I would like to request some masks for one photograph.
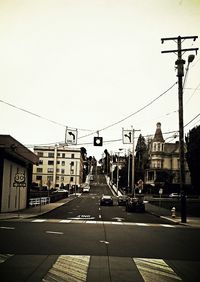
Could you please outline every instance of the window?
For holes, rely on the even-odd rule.
[[[74,161],[73,161],[69,164],[72,166],[74,166]]]
[[[73,182],[73,177],[70,177],[70,182]]]
[[[47,171],[49,173],[53,173],[53,168],[48,168]]]
[[[65,172],[65,170],[63,169],[61,169],[61,173],[64,174]]]
[[[53,181],[53,176],[47,176],[48,181]]]
[[[37,168],[37,172],[40,173],[38,172],[42,173],[43,169],[44,168]]]
[[[71,154],[71,158],[74,158],[74,154]]]
[[[59,180],[59,176],[56,176],[56,180]]]
[[[65,153],[62,153],[62,158],[65,158]]]
[[[38,181],[42,180],[42,176],[36,176],[36,180],[40,180]]]
[[[39,164],[43,165],[41,164],[43,164],[43,160],[39,160]]]
[[[70,171],[70,174],[74,174],[74,170],[72,168]]]
[[[60,161],[57,161],[57,164],[60,164]]]
[[[56,171],[58,174],[60,171],[60,169],[57,168]]]
[[[50,152],[48,153],[48,157],[53,158],[54,158],[54,153]]]
[[[43,157],[43,152],[37,152],[38,157]]]
[[[64,176],[61,176],[61,181],[64,181]]]
[[[158,143],[158,149],[156,150],[160,151],[160,143]]]
[[[153,146],[153,151],[156,151],[156,143],[154,143]]]
[[[57,153],[57,156],[60,157],[60,153]]]
[[[48,165],[54,165],[54,161],[48,161]]]
[[[65,164],[65,161],[62,161],[62,166],[66,165]]]

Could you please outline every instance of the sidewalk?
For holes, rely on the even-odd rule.
[[[180,213],[176,212],[176,216],[174,217],[172,217],[172,214],[170,210],[154,205],[147,202],[146,204],[145,202],[146,211],[156,216],[160,217],[176,224],[179,224],[187,226],[200,228],[200,218],[198,217],[193,217],[187,216],[186,224],[181,222],[181,217]]]
[[[50,203],[45,205],[40,205],[33,207],[28,208],[23,210],[12,212],[4,213],[0,213],[0,220],[15,219],[22,219],[36,217],[42,214],[44,214],[65,204],[71,201],[80,195],[80,194],[77,193],[75,197],[75,194],[70,195],[68,198],[61,199],[61,200],[54,203]]]

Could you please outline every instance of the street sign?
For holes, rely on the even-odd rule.
[[[73,130],[67,128],[66,131],[66,138],[65,143],[71,145],[76,145],[77,143],[77,138],[78,134],[77,129]]]
[[[126,130],[122,129],[122,138],[123,144],[129,144],[133,143],[133,130]]]
[[[25,172],[23,171],[17,171],[17,172],[14,177],[14,180],[13,187],[26,187],[25,178]]]

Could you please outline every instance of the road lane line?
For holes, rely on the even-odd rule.
[[[55,263],[42,280],[44,282],[51,282],[53,281],[58,282],[63,281],[63,282],[67,281],[80,282],[85,282],[87,278],[88,267],[89,265],[90,260],[90,256],[83,256],[79,255],[75,256],[71,255],[60,255]]]
[[[133,258],[133,260],[135,263],[138,269],[144,280],[144,282],[150,282],[154,281],[165,282],[169,282],[182,281],[182,279],[174,272],[172,268],[170,268],[162,259],[158,259],[138,258]]]
[[[72,222],[72,220],[60,220],[59,223],[68,223]]]
[[[37,223],[41,223],[47,221],[46,219],[36,219],[31,221],[31,222]]]
[[[2,263],[9,259],[11,257],[15,255],[13,254],[0,254],[0,263]]]
[[[0,229],[13,230],[16,228],[14,227],[1,226]]]
[[[53,231],[45,231],[46,233],[51,234],[63,235],[64,233],[63,232]]]

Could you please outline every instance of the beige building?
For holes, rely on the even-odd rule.
[[[83,174],[83,161],[80,148],[72,148],[65,145],[56,145],[54,146],[38,146],[34,147],[34,152],[39,158],[39,165],[33,167],[33,182],[38,184],[39,187],[41,185],[50,188],[60,187],[63,185],[76,185],[80,186],[82,182]]]
[[[153,184],[156,182],[162,182],[163,179],[168,181],[174,184],[179,184],[180,161],[179,158],[179,142],[173,143],[166,143],[163,136],[161,129],[161,124],[158,121],[156,131],[154,137],[149,144],[149,168],[145,172],[145,184]],[[185,183],[190,185],[191,181],[190,174],[187,163],[185,160]]]
[[[9,135],[0,135],[0,212],[8,212],[20,210],[28,207],[28,202],[30,189],[32,181],[33,164],[38,163],[38,157],[32,152],[19,142]]]

